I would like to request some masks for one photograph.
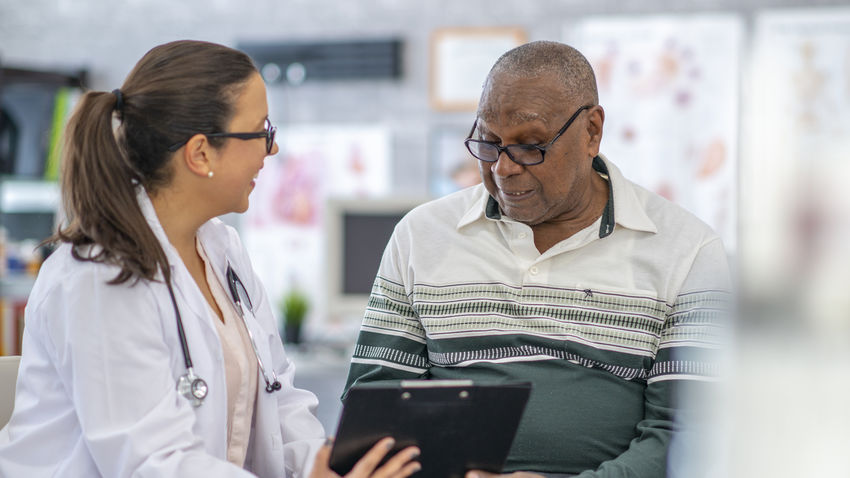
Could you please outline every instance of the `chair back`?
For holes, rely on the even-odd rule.
[[[17,375],[21,356],[0,356],[0,428],[4,427],[8,421],[14,408]]]

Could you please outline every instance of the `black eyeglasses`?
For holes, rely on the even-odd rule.
[[[553,139],[543,146],[531,144],[513,144],[501,146],[496,142],[472,139],[471,137],[476,129],[477,123],[477,117],[468,136],[464,142],[467,148],[472,155],[479,160],[492,163],[497,161],[501,153],[505,152],[511,160],[518,164],[525,166],[540,164],[544,161],[546,151],[569,127],[579,115],[583,111],[592,107],[594,105],[586,105],[581,107],[572,115],[558,132]]]
[[[241,133],[200,133],[209,138],[211,137],[234,138],[244,140],[256,139],[261,138],[265,138],[266,142],[266,153],[271,154],[274,144],[274,140],[276,131],[276,127],[272,126],[270,120],[266,119],[265,124],[265,131],[261,132]],[[171,145],[168,149],[169,152],[174,152],[188,142],[190,138],[181,142]]]

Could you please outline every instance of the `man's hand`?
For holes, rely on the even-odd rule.
[[[534,473],[524,472],[516,472],[508,474],[495,474],[487,472],[475,470],[466,472],[465,478],[494,478],[498,477],[521,478],[544,478],[543,476]]]

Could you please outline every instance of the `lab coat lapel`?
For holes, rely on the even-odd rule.
[[[215,229],[208,223],[200,228],[198,234],[216,277],[224,287],[229,299],[232,299],[226,275],[228,264],[232,267],[244,284],[252,302],[253,310],[244,309],[247,326],[252,335],[256,347],[269,380],[273,380],[274,363],[272,359],[270,345],[277,331],[273,326],[271,332],[263,327],[268,321],[263,312],[268,309],[259,303],[262,295],[260,291],[250,288],[249,284],[253,283],[248,275],[253,272],[251,267],[230,254],[229,242],[226,235]],[[258,385],[256,394],[253,445],[249,448],[246,460],[246,468],[259,476],[284,476],[285,466],[283,458],[283,444],[280,431],[277,396],[279,392],[272,394],[266,393],[266,385],[262,372],[258,370]]]
[[[172,277],[172,286],[179,297],[178,304],[181,308],[181,312],[185,314],[183,306],[188,305],[189,311],[193,313],[208,331],[217,337],[217,333],[210,314],[209,307],[174,247],[168,239],[159,221],[151,201],[143,187],[138,187],[137,192],[137,201],[149,226],[161,245],[169,263]]]
[[[259,302],[260,296],[259,291],[252,290],[246,281],[248,275],[252,270],[249,264],[245,264],[230,254],[225,235],[211,233],[212,227],[209,223],[200,227],[198,234],[217,278],[224,287],[229,299],[233,300],[226,275],[227,266],[231,266],[245,287],[254,308],[249,309],[247,304],[243,304],[245,316],[245,322],[252,336],[263,365],[266,369],[266,374],[270,380],[273,380],[272,368],[273,364],[270,348],[270,336],[278,333],[275,327],[266,331],[255,314],[262,313]],[[261,375],[260,380],[260,388],[264,391],[266,384]]]

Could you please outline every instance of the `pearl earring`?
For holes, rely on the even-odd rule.
[[[209,178],[213,178],[214,174],[212,170],[208,171],[207,176]]]

